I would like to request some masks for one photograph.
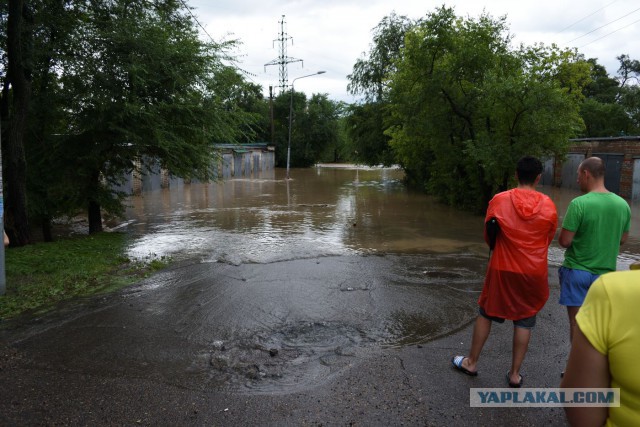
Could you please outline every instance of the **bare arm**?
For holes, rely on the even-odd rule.
[[[610,388],[610,379],[608,358],[595,349],[582,332],[579,327],[575,327],[571,349],[565,373],[561,384],[561,388]],[[608,407],[564,407],[570,426],[603,426],[608,416]]]
[[[627,240],[628,236],[628,232],[625,232],[621,237],[620,245],[624,244]]]
[[[558,239],[559,244],[564,248],[568,248],[571,244],[575,235],[575,232],[572,232],[563,228],[561,229],[560,235]]]

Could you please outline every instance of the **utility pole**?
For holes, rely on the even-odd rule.
[[[269,95],[270,103],[269,101],[270,109],[270,120],[271,140],[271,144],[274,145],[275,143],[275,134],[274,121],[274,117],[273,98],[274,100],[273,91],[273,86],[269,85]]]
[[[266,66],[275,65],[279,65],[279,82],[280,94],[284,93],[288,87],[288,75],[287,66],[289,63],[300,62],[304,62],[300,59],[292,58],[287,56],[287,44],[290,39],[293,45],[293,38],[287,35],[285,31],[285,15],[282,15],[282,19],[279,23],[281,27],[279,37],[272,42],[280,42],[279,55],[277,58],[264,65],[266,71]]]

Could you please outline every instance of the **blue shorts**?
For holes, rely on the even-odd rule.
[[[576,269],[572,269],[565,267],[560,267],[558,271],[560,284],[560,296],[559,303],[562,305],[576,307],[582,306],[587,293],[591,285],[599,276],[590,272]]]
[[[536,323],[536,315],[533,316],[513,321],[514,326],[517,327],[527,329],[533,329]],[[506,319],[502,318],[487,315],[483,308],[479,306],[479,314],[483,317],[494,322],[503,323]]]

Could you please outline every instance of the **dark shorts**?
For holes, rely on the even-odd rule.
[[[517,327],[527,329],[533,329],[536,323],[536,315],[533,316],[513,321],[514,326]],[[479,306],[479,314],[483,317],[494,322],[503,323],[506,319],[502,318],[487,315],[483,308]]]
[[[560,296],[559,303],[562,305],[576,307],[582,306],[587,293],[591,285],[599,276],[590,272],[576,269],[572,269],[564,267],[560,267],[558,271],[560,286]]]

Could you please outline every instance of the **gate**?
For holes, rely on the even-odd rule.
[[[605,164],[605,187],[610,191],[617,194],[620,194],[620,185],[622,168],[622,164],[624,159],[624,155],[620,154],[594,153],[593,155],[602,159]]]
[[[577,190],[580,190],[579,186],[577,182],[577,169],[581,162],[584,160],[585,156],[584,154],[568,154],[566,161],[562,164],[561,182],[561,186],[565,188],[569,188]]]
[[[554,170],[554,160],[552,157],[551,159],[547,159],[543,161],[543,170],[540,182],[540,185],[550,186],[554,184],[553,180]]]
[[[632,180],[632,200],[636,201],[640,199],[640,159],[635,159],[634,162]]]

